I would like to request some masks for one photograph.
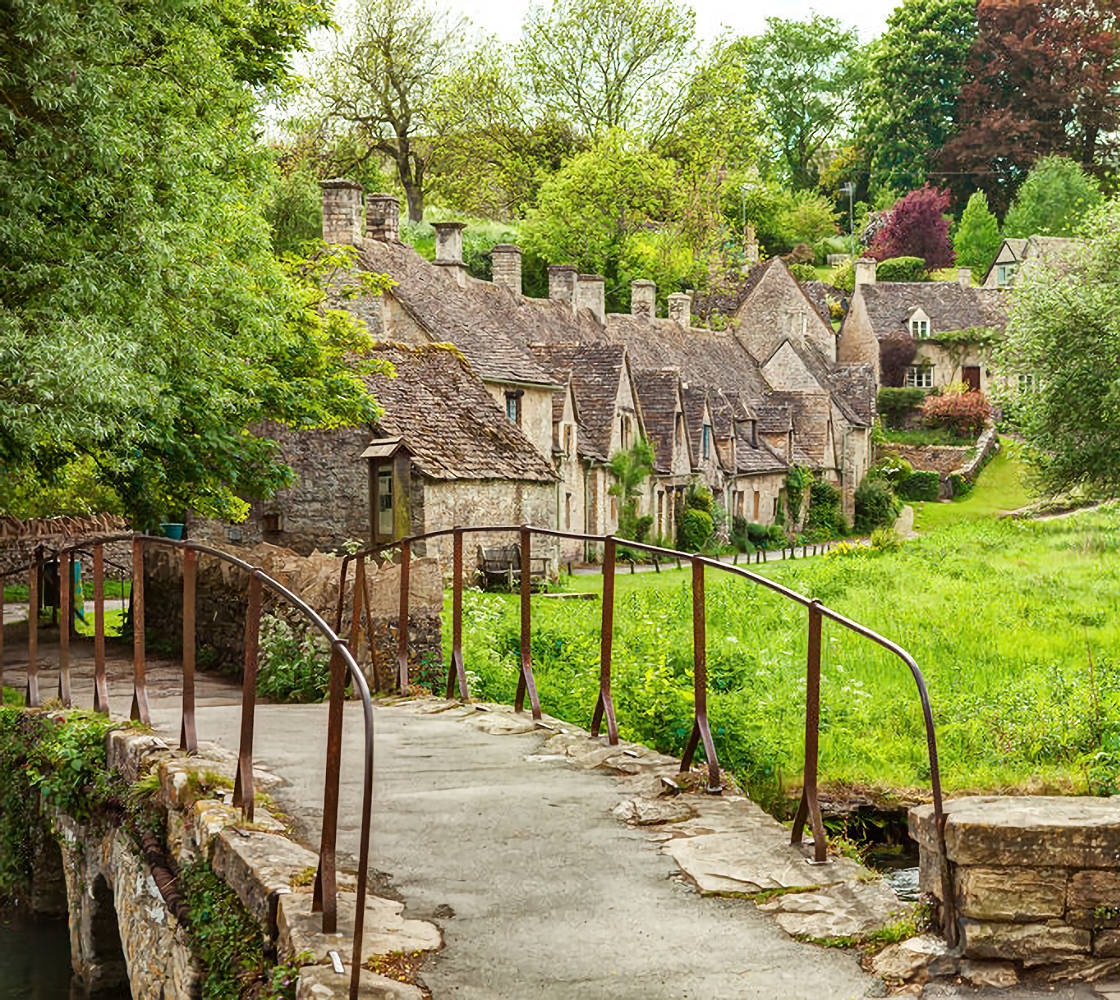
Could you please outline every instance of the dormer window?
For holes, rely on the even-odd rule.
[[[709,424],[704,424],[702,430],[702,457],[707,460],[710,456],[711,438],[711,428]]]
[[[1004,287],[1011,284],[1016,270],[1016,263],[1006,263],[997,266],[997,286]]]
[[[930,326],[929,319],[924,314],[919,312],[910,318],[910,335],[916,339],[924,339],[929,337],[930,331]]]

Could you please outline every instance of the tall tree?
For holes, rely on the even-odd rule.
[[[867,66],[855,29],[843,27],[837,19],[815,15],[803,22],[768,17],[766,33],[756,37],[740,39],[736,45],[769,131],[769,140],[777,151],[779,164],[795,188],[816,187],[820,167],[819,156],[847,132]]]
[[[1060,156],[1048,156],[1037,161],[1019,189],[1005,218],[1004,231],[1006,236],[1025,238],[1034,235],[1067,236],[1077,235],[1087,215],[1105,200],[1099,183],[1078,164],[1069,158]]]
[[[905,0],[888,16],[886,32],[873,44],[869,58],[869,71],[860,111],[860,144],[868,156],[872,185],[905,190],[923,186],[939,151],[954,130],[959,91],[966,78],[966,66],[977,28],[976,0]]]
[[[670,0],[553,0],[551,7],[535,6],[528,12],[516,58],[527,89],[544,110],[566,120],[586,136],[595,137],[617,128],[629,129],[652,141],[668,133],[682,114],[685,78],[694,45],[694,13]]]
[[[1110,201],[1091,215],[1086,228],[1087,244],[1062,262],[1022,271],[999,368],[1016,384],[1018,375],[1031,376],[1029,390],[1016,394],[1014,410],[1019,428],[1030,447],[1041,484],[1055,492],[1083,486],[1114,496],[1120,491],[1120,321],[1114,304],[1120,296],[1120,273],[1115,265],[1120,253],[1120,202]]]
[[[963,192],[980,187],[999,214],[1005,211],[1015,190],[1035,160],[1052,153],[1064,153],[1090,169],[1114,144],[1120,125],[1120,8],[1114,0],[982,0],[978,7],[978,33],[968,61],[968,80],[961,89],[957,113],[958,131],[943,149],[940,168],[947,171],[947,181],[963,199]]]
[[[464,57],[463,38],[467,24],[435,6],[432,0],[359,0],[351,21],[319,66],[314,85],[321,111],[327,122],[358,140],[357,162],[373,156],[385,156],[393,163],[406,198],[410,221],[421,221],[430,162],[429,137],[432,131],[431,113],[433,98],[439,79],[460,65]]]
[[[189,507],[228,517],[243,509],[237,496],[264,496],[287,475],[271,444],[251,429],[267,418],[307,427],[370,416],[373,405],[344,357],[363,342],[342,319],[324,310],[318,265],[276,260],[260,203],[272,180],[272,157],[258,143],[257,99],[283,83],[291,48],[326,13],[299,0],[247,5],[239,0],[198,0],[189,6],[142,0],[123,6],[112,0],[43,0],[0,8],[0,308],[0,492],[13,482],[50,484],[92,478],[143,526]]]
[[[869,249],[869,254],[879,260],[901,257],[916,257],[924,260],[928,271],[950,266],[954,261],[954,252],[949,236],[949,219],[946,215],[950,198],[948,193],[928,186],[910,192],[898,201],[891,210],[885,224],[875,237]]]
[[[953,242],[957,265],[971,268],[973,278],[980,281],[984,278],[1002,243],[998,221],[993,213],[989,210],[986,196],[981,192],[974,192],[963,211]]]

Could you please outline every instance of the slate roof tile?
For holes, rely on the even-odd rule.
[[[1007,296],[1004,290],[962,285],[954,281],[932,281],[928,282],[882,282],[861,286],[859,293],[863,298],[872,329],[878,339],[910,335],[909,322],[911,316],[919,306],[930,318],[930,337],[935,340],[939,333],[976,328],[1002,331],[1007,325]]]

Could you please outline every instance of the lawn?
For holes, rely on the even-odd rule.
[[[1025,506],[1035,499],[1023,481],[1027,467],[1019,460],[1017,443],[1010,439],[1001,437],[1001,450],[989,462],[981,472],[972,491],[966,496],[948,503],[924,502],[915,504],[915,528],[919,531],[928,531],[954,524],[985,518]]]
[[[1120,509],[1110,507],[1047,523],[986,519],[950,525],[888,553],[869,551],[772,564],[763,571],[894,639],[910,650],[926,675],[937,722],[944,784],[949,791],[1120,792],[1120,623],[1113,611],[1120,602]],[[802,756],[806,612],[755,585],[710,571],[707,602],[710,714],[720,759],[764,802],[781,812],[799,781]],[[921,717],[912,679],[900,661],[861,638],[826,623],[822,674],[821,776],[824,784],[894,791],[928,788],[929,776]],[[676,571],[619,576],[612,680],[623,735],[678,755],[691,728],[691,641],[688,573]],[[533,661],[544,710],[587,726],[597,690],[600,602],[534,598]],[[471,591],[465,598],[465,656],[476,696],[504,701],[514,698],[518,641],[516,599]],[[601,577],[575,577],[572,588],[598,592]]]

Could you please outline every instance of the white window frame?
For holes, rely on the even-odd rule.
[[[930,335],[930,322],[928,318],[923,318],[915,317],[910,319],[910,331],[912,336],[916,339],[927,339]]]
[[[904,387],[909,388],[933,389],[933,364],[924,365],[910,365],[907,369],[904,382]]]

